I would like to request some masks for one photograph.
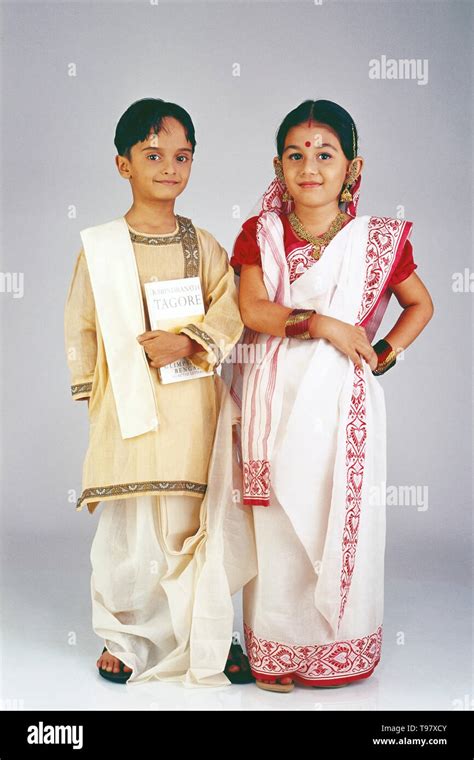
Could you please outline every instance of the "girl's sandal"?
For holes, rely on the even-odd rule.
[[[273,681],[269,683],[264,681],[256,680],[256,685],[260,688],[264,690],[279,692],[284,693],[288,693],[294,689],[294,682],[287,684],[278,683],[277,680]]]
[[[106,679],[113,682],[122,684],[126,682],[130,677],[132,675],[132,671],[126,673],[123,669],[125,664],[120,660],[120,670],[118,673],[109,671],[101,667],[98,668],[100,675]],[[107,647],[103,647],[102,654],[107,651]]]
[[[224,672],[228,679],[234,684],[242,684],[253,683],[255,679],[252,674],[247,656],[244,653],[240,644],[234,641],[231,645]],[[233,671],[229,669],[232,668],[238,667],[239,671]]]

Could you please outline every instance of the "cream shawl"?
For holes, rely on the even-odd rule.
[[[157,429],[159,425],[156,402],[150,370],[144,348],[137,342],[137,336],[146,330],[144,309],[137,266],[132,243],[125,218],[120,217],[107,223],[84,229],[80,232],[91,280],[95,303],[104,343],[122,438],[130,438]]]

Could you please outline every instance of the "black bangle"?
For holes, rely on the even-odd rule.
[[[377,376],[383,374],[396,364],[396,354],[392,347],[385,339],[382,339],[372,346],[378,357],[378,363],[376,369],[372,370],[372,374]]]

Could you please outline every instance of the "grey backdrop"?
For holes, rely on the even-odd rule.
[[[352,113],[360,133],[360,153],[365,159],[359,213],[396,216],[401,206],[414,225],[412,237],[417,272],[432,294],[436,315],[396,367],[381,379],[386,393],[388,424],[388,487],[416,487],[424,502],[387,506],[386,611],[381,666],[359,690],[317,693],[324,707],[468,709],[472,703],[471,664],[472,292],[453,292],[453,274],[472,268],[472,153],[471,3],[459,2],[164,2],[111,2],[3,3],[2,146],[2,272],[24,274],[24,297],[2,292],[2,513],[3,699],[26,707],[130,707],[130,699],[97,677],[94,664],[101,647],[90,626],[89,551],[99,513],[77,512],[68,492],[80,492],[82,464],[88,437],[86,404],[71,400],[63,337],[64,303],[80,241],[79,230],[124,214],[131,203],[130,188],[115,169],[113,138],[117,120],[130,103],[142,97],[160,97],[180,103],[190,112],[196,125],[197,147],[190,183],[176,209],[213,233],[229,251],[242,221],[272,178],[275,132],[282,117],[305,98],[330,98]],[[382,57],[428,60],[428,81],[369,78],[369,60]],[[268,694],[235,688],[192,697],[208,707],[267,707]],[[166,687],[152,696],[158,706],[181,705],[184,691]],[[315,696],[300,692],[284,707],[314,708]],[[400,311],[394,297],[377,336],[385,335]],[[65,694],[63,676],[69,670],[74,693]],[[77,67],[76,77],[67,75],[70,63]],[[240,76],[233,76],[233,64],[241,64]]]

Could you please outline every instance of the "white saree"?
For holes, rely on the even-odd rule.
[[[291,675],[297,681],[314,686],[328,686],[369,676],[380,659],[384,597],[386,447],[386,417],[383,387],[364,360],[362,369],[325,339],[303,341],[248,332],[243,339],[255,343],[257,360],[234,371],[233,396],[242,409],[243,502],[253,509],[259,573],[244,590],[244,619],[247,650],[255,677]],[[331,241],[320,259],[290,284],[279,214],[268,210],[259,219],[258,233],[264,280],[270,299],[294,308],[309,308],[351,324],[363,324],[371,341],[391,296],[386,287],[413,224],[388,217],[355,216]]]

